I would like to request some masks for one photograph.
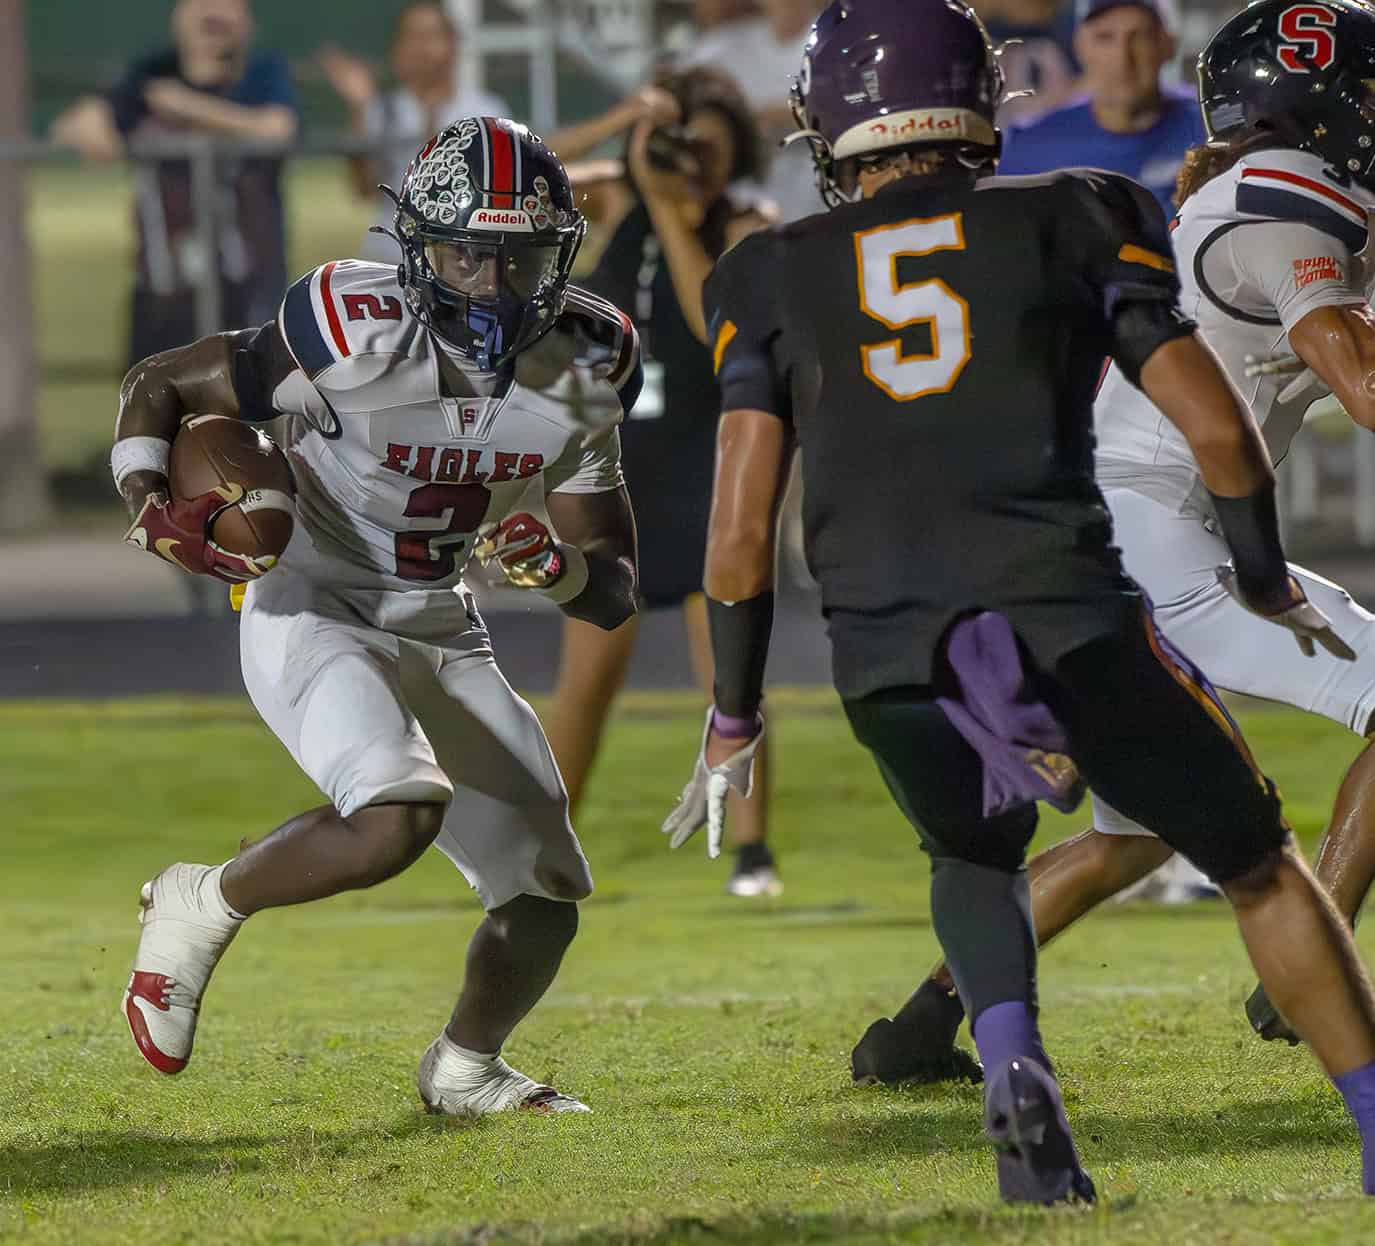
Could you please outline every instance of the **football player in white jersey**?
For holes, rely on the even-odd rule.
[[[496,668],[486,631],[461,578],[471,555],[496,560],[512,585],[551,599],[570,615],[613,629],[636,610],[634,524],[620,469],[617,424],[639,388],[638,344],[631,323],[613,306],[567,285],[584,227],[558,158],[522,125],[477,117],[449,125],[418,153],[394,198],[401,267],[347,260],[327,264],[294,283],[269,325],[208,338],[142,362],[124,381],[112,466],[134,522],[127,539],[187,569],[247,582],[241,617],[242,674],[257,711],[327,798],[218,866],[175,864],[142,888],[142,933],[123,1007],[139,1051],[160,1072],[176,1074],[189,1062],[200,1003],[213,968],[246,917],[258,911],[374,885],[409,867],[432,842],[458,866],[487,911],[468,948],[465,981],[451,1019],[421,1059],[417,1085],[428,1109],[465,1116],[524,1106],[546,1111],[586,1110],[580,1102],[515,1071],[498,1054],[509,1034],[549,987],[578,923],[576,903],[591,893],[591,873],[568,820],[566,792],[536,716]],[[184,415],[207,411],[258,422],[285,416],[280,442],[295,473],[297,524],[289,547],[270,575],[210,543],[206,529],[223,496],[168,502],[168,445]],[[541,494],[549,525],[525,509],[530,491]]]
[[[1200,93],[1211,143],[1191,152],[1180,179],[1178,215],[1171,234],[1182,286],[1181,302],[1260,422],[1273,461],[1282,460],[1311,403],[1331,392],[1363,429],[1375,429],[1375,317],[1369,305],[1369,218],[1375,210],[1375,9],[1360,0],[1258,0],[1221,27],[1199,58]],[[1295,565],[1289,571],[1351,649],[1307,656],[1285,632],[1248,612],[1218,569],[1229,557],[1190,448],[1160,411],[1113,366],[1096,399],[1097,475],[1127,570],[1151,598],[1156,624],[1219,687],[1323,714],[1365,737],[1375,732],[1375,618],[1338,586]],[[1172,852],[1160,840],[1095,797],[1093,829],[1051,848],[1029,863],[1038,939],[1047,941],[1097,904],[1159,866]],[[856,1080],[934,1079],[971,1073],[971,1062],[952,1042],[964,1010],[942,965],[895,1017],[873,1023],[851,1057]],[[1347,921],[1353,923],[1375,876],[1375,750],[1369,745],[1346,771],[1315,870]],[[1299,1040],[1258,986],[1246,1005],[1249,1021],[1263,1038]]]

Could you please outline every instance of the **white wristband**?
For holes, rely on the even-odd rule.
[[[112,447],[110,464],[116,487],[121,489],[124,478],[136,471],[151,471],[166,476],[168,471],[171,443],[166,439],[148,436],[133,436],[117,440]]]
[[[557,580],[547,588],[538,590],[541,594],[558,605],[563,605],[577,597],[586,587],[589,577],[587,561],[581,550],[575,546],[559,543],[557,548],[564,563],[564,570]]]

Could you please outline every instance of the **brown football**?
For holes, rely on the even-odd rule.
[[[234,417],[206,414],[185,416],[173,442],[170,457],[169,480],[174,500],[190,499],[224,486],[239,485],[244,491],[243,501],[221,511],[212,522],[211,539],[225,550],[245,556],[278,558],[284,553],[294,528],[293,486],[290,469],[283,453],[260,429]]]

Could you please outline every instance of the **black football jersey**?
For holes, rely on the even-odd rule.
[[[1117,175],[1080,170],[1033,178],[905,179],[867,200],[752,236],[721,259],[704,291],[725,409],[758,408],[792,422],[802,452],[806,548],[830,625],[837,687],[845,697],[928,680],[941,633],[963,611],[991,609],[1005,612],[1037,658],[1046,663],[1119,625],[1140,604],[1112,545],[1110,520],[1093,478],[1092,398],[1108,356],[1141,355],[1141,342],[1118,342],[1115,327],[1124,305],[1144,301],[1176,307],[1178,290],[1164,218],[1150,193]],[[1179,315],[1159,332],[1161,342],[1192,327]]]

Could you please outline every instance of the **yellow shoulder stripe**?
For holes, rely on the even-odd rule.
[[[1118,258],[1124,262],[1140,264],[1167,273],[1172,273],[1176,270],[1174,264],[1167,258],[1145,249],[1132,244],[1124,244],[1118,252]]]
[[[737,327],[732,320],[727,319],[720,327],[714,349],[714,372],[719,373],[725,351],[738,332]]]
[[[243,583],[234,583],[229,586],[229,598],[232,609],[236,612],[241,611],[247,586]]]

